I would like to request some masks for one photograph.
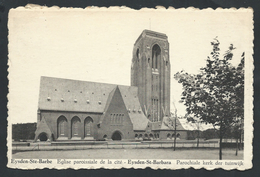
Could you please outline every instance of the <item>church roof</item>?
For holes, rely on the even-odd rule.
[[[175,118],[170,118],[169,120],[169,117],[164,117],[162,121],[162,124],[160,130],[174,130]],[[176,120],[176,126],[177,124],[176,129],[177,130],[185,130],[178,118]]]
[[[136,130],[145,130],[148,123],[148,120],[143,113],[140,105],[139,100],[137,96],[137,87],[123,86],[117,86],[117,87],[113,89],[109,95],[106,105],[105,110],[103,111],[107,111],[107,110],[115,92],[116,92],[117,88],[121,95],[131,121],[133,125],[133,129]],[[101,123],[105,117],[105,115],[102,115],[100,122]]]
[[[138,88],[136,87],[129,87],[124,89],[122,86],[118,86],[119,89],[121,93],[123,100],[128,111],[128,113],[132,123],[133,123],[133,129],[136,130],[145,130],[149,120],[147,119],[142,110],[138,97]]]
[[[40,88],[39,101],[38,105],[40,110],[50,110],[71,111],[86,112],[90,112],[103,113],[103,111],[107,101],[109,93],[114,89],[116,85],[100,83],[91,82],[75,80],[57,78],[49,77],[41,77]]]
[[[40,110],[67,111],[82,112],[86,112],[103,113],[107,109],[110,102],[115,91],[117,86],[120,91],[122,97],[132,123],[133,123],[134,130],[145,130],[148,120],[143,113],[140,104],[137,94],[138,92],[138,88],[133,86],[128,86],[109,84],[92,82],[75,80],[57,78],[41,76],[39,100],[38,106]],[[102,116],[101,119],[102,122]]]

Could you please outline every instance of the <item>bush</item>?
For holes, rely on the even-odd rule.
[[[13,124],[12,127],[12,139],[16,140],[14,141],[25,140],[33,140],[35,136],[36,126],[38,124],[34,123],[27,123],[23,124]]]

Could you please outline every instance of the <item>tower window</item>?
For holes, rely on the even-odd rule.
[[[153,46],[152,51],[152,68],[154,69],[158,69],[158,67],[161,55],[161,49],[160,48],[157,44]]]
[[[140,59],[139,55],[140,57],[139,49],[137,49],[136,54],[137,60],[139,63],[139,57]]]

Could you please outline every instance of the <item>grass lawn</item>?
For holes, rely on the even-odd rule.
[[[18,152],[12,155],[13,159],[17,158],[30,159],[34,158],[37,159],[41,158],[48,159],[207,159],[218,160],[219,156],[218,152],[219,153],[218,149],[177,149],[174,151],[170,147],[166,149],[99,149],[77,150],[68,150],[46,151],[32,151]],[[235,156],[235,149],[222,149],[223,153],[222,158],[224,160],[243,160],[243,151],[238,151],[238,156]]]

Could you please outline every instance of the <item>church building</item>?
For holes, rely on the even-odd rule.
[[[169,45],[167,35],[149,30],[144,30],[134,44],[131,72],[131,86],[128,86],[91,82],[48,77],[41,77],[37,120],[37,128],[35,134],[35,140],[65,141],[72,140],[126,140],[143,140],[147,139],[152,140],[168,139],[174,137],[174,130],[168,126],[166,120],[170,115],[170,72]],[[187,137],[187,133],[180,123],[177,127],[177,137],[184,139]]]

